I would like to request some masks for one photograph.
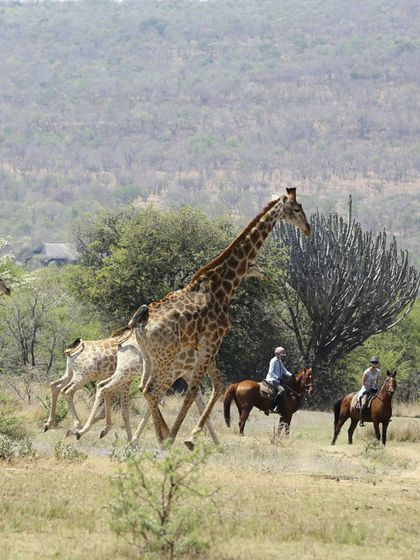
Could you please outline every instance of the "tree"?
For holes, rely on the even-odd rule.
[[[233,226],[226,220],[212,221],[201,212],[187,207],[177,211],[169,211],[150,207],[140,210],[130,210],[106,213],[90,224],[80,224],[76,229],[76,242],[81,258],[81,264],[73,268],[71,283],[79,299],[93,306],[102,313],[105,322],[116,327],[126,323],[134,311],[142,304],[160,299],[169,292],[183,287],[200,267],[218,255],[234,238]],[[277,314],[273,312],[273,291],[277,289],[275,284],[251,278],[245,281],[232,306],[232,330],[222,345],[219,355],[219,365],[228,379],[262,374],[274,349],[278,344],[279,320]],[[280,251],[267,245],[260,261],[263,267],[274,271],[273,260],[278,264],[283,257]]]
[[[35,384],[40,380],[44,381],[53,377],[64,364],[64,348],[77,336],[82,336],[93,330],[96,334],[99,330],[93,321],[92,314],[89,314],[89,320],[82,316],[82,309],[66,290],[62,271],[52,268],[39,271],[25,277],[0,309],[0,369],[4,379],[15,391],[19,397],[30,402]]]
[[[388,330],[398,324],[410,311],[415,301],[420,281],[420,276],[414,267],[410,266],[407,252],[398,253],[395,236],[388,245],[385,232],[379,233],[376,237],[370,232],[363,232],[359,223],[352,219],[350,199],[348,223],[336,213],[321,216],[318,211],[311,216],[312,234],[307,241],[299,233],[285,224],[279,223],[275,230],[276,243],[285,243],[289,251],[289,263],[285,277],[279,279],[280,288],[288,307],[290,318],[290,328],[294,331],[302,355],[307,363],[311,363],[318,376],[321,397],[325,397],[331,389],[335,389],[341,376],[334,368],[340,358],[360,345],[371,336]],[[291,287],[303,304],[310,328],[304,329],[296,307],[296,300],[290,293]]]

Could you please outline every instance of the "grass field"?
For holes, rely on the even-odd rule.
[[[253,411],[245,429],[245,438],[238,435],[236,410],[232,410],[233,429],[224,425],[220,403],[213,417],[223,448],[212,454],[203,475],[207,487],[218,488],[218,512],[203,529],[208,535],[212,546],[205,557],[218,560],[261,559],[350,559],[374,556],[386,560],[411,560],[420,554],[420,418],[395,417],[389,428],[389,441],[386,448],[376,444],[371,427],[356,429],[354,446],[347,446],[345,425],[335,448],[330,445],[332,434],[332,414],[302,410],[294,416],[290,439],[274,437],[277,417]],[[126,466],[110,460],[109,453],[115,430],[103,440],[97,440],[100,427],[96,427],[78,443],[63,436],[69,424],[67,419],[59,428],[43,434],[41,415],[32,411],[34,444],[38,452],[35,459],[15,459],[10,462],[0,461],[0,560],[53,559],[102,559],[138,558],[135,552],[110,530],[107,507],[111,494],[111,477]],[[72,443],[89,456],[84,462],[56,460],[54,450],[58,441]],[[179,404],[179,397],[171,397],[165,405],[165,414],[172,418]],[[155,449],[154,433],[149,425],[142,444],[146,448]],[[196,419],[192,414],[184,425],[177,445],[183,446],[182,441]],[[116,416],[116,430],[123,439],[120,417]]]

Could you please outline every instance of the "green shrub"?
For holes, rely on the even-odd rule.
[[[0,459],[6,461],[11,461],[14,455],[14,442],[8,435],[4,434],[0,434]]]
[[[68,410],[66,402],[64,398],[60,396],[57,401],[56,408],[56,418],[55,418],[57,425],[67,416]],[[48,415],[51,408],[51,397],[48,393],[44,399],[38,396],[38,399],[42,405]]]
[[[109,456],[111,461],[118,462],[124,462],[132,458],[136,455],[137,451],[135,447],[129,443],[124,445],[119,445],[119,439],[118,433],[115,433],[114,439],[111,444],[109,448]]]
[[[6,461],[10,462],[14,457],[27,458],[31,458],[31,459],[36,457],[36,452],[31,441],[27,438],[17,441],[8,435],[4,434],[0,434],[0,459]]]
[[[84,452],[77,448],[72,444],[65,444],[62,442],[57,442],[54,449],[55,454],[55,458],[60,461],[75,462],[81,462],[87,459],[88,455]]]
[[[0,434],[9,436],[12,440],[24,438],[26,434],[21,421],[16,415],[17,408],[9,397],[4,394],[0,394]]]
[[[203,528],[210,518],[208,506],[212,494],[201,484],[200,475],[210,455],[210,450],[200,443],[192,452],[177,448],[166,448],[161,456],[144,452],[137,457],[128,459],[126,472],[118,474],[112,481],[116,497],[109,507],[111,515],[111,529],[136,548],[143,559],[165,559],[172,560],[184,558],[200,558],[211,544],[204,536],[206,532]]]

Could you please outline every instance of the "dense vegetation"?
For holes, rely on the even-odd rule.
[[[69,240],[69,221],[102,207],[113,208],[131,201],[154,201],[170,206],[190,203],[215,216],[231,209],[236,215],[250,217],[285,182],[304,186],[306,208],[343,209],[343,190],[355,192],[355,215],[368,229],[386,229],[400,235],[402,246],[418,249],[419,169],[419,42],[420,12],[417,0],[372,0],[362,5],[352,0],[243,0],[118,2],[89,0],[82,2],[3,2],[0,7],[0,36],[2,84],[0,95],[0,235],[11,235],[14,247],[34,247],[39,241]]]
[[[419,320],[418,309],[387,335],[378,335],[372,343],[371,335],[385,331],[414,301],[420,278],[413,267],[407,269],[405,257],[399,258],[395,243],[386,248],[383,236],[374,237],[361,231],[358,222],[352,222],[351,228],[336,214],[325,217],[314,213],[312,221],[313,233],[308,241],[296,240],[297,245],[304,244],[308,247],[301,253],[287,235],[282,239],[281,227],[265,244],[258,260],[271,280],[245,279],[231,306],[232,329],[223,342],[218,357],[218,362],[226,381],[264,377],[275,346],[281,344],[287,348],[287,367],[293,371],[302,365],[312,365],[316,372],[319,390],[312,404],[326,406],[343,391],[357,383],[370,354],[379,354],[384,368],[399,369],[399,382],[404,388],[400,395],[409,400],[416,400],[419,388],[418,378]],[[0,260],[0,270],[9,273],[12,296],[2,295],[0,302],[0,371],[7,383],[22,398],[30,401],[36,384],[57,376],[64,360],[63,350],[75,337],[100,338],[125,324],[139,305],[156,300],[186,284],[197,269],[220,253],[233,237],[233,225],[225,221],[211,221],[201,211],[187,208],[177,211],[132,208],[102,214],[94,220],[81,222],[76,229],[76,239],[81,258],[80,264],[60,269],[51,267],[29,274],[13,278],[14,269],[6,259]],[[363,263],[363,275],[356,272]]]

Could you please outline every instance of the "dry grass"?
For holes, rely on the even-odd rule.
[[[393,403],[393,416],[404,417],[420,418],[420,402],[409,404],[397,401]]]
[[[329,446],[332,435],[332,414],[304,411],[294,415],[290,439],[272,437],[277,418],[253,411],[245,429],[245,438],[238,435],[236,410],[232,410],[233,428],[225,428],[219,403],[213,421],[222,442],[222,449],[212,455],[204,475],[208,485],[219,488],[219,517],[209,520],[212,546],[207,558],[220,560],[259,559],[346,559],[372,554],[372,544],[383,560],[409,560],[417,556],[420,533],[420,441],[404,436],[420,432],[420,420],[395,417],[389,429],[389,444],[385,450],[373,441],[371,428],[357,429],[353,446],[347,446],[345,425],[335,447]],[[110,476],[124,466],[112,462],[108,456],[113,433],[98,441],[99,425],[77,444],[90,457],[83,463],[60,462],[54,458],[54,446],[64,438],[67,419],[61,428],[42,434],[42,418],[34,411],[37,423],[32,425],[39,456],[36,460],[22,460],[0,465],[0,560],[54,559],[60,560],[134,558],[130,550],[109,529],[109,518],[105,508],[110,498]],[[173,418],[180,400],[173,396],[165,403],[165,415]],[[188,419],[177,444],[182,445],[182,441],[197,418],[193,413]],[[155,448],[154,434],[149,426],[142,444],[148,448]],[[123,441],[123,432],[117,415],[117,429]],[[65,443],[74,443],[73,439],[65,439]]]

